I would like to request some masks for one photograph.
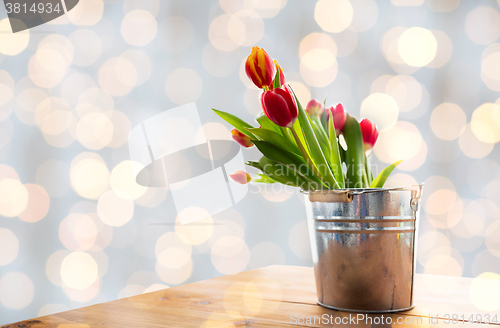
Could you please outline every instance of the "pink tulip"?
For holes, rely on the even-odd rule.
[[[246,184],[251,181],[251,178],[249,174],[244,171],[239,170],[232,174],[230,174],[230,177],[236,182],[240,184]]]
[[[359,122],[362,135],[363,136],[364,150],[367,151],[373,148],[378,138],[379,134],[375,124],[368,119],[366,118]]]
[[[264,91],[261,96],[261,102],[265,115],[273,122],[279,126],[291,128],[298,117],[298,108],[293,93],[287,85],[283,85],[282,87],[273,89],[273,90]]]
[[[328,119],[331,113],[333,116],[333,120],[337,136],[341,133],[345,124],[347,116],[343,106],[341,103],[340,103],[335,106],[336,107],[332,106],[331,108],[327,109],[327,117]]]
[[[247,148],[252,146],[255,145],[251,142],[251,138],[242,133],[238,130],[237,129],[233,129],[232,131],[231,129],[232,137],[232,138],[242,146]]]
[[[315,101],[317,100],[313,99],[308,102],[306,109],[307,113],[311,116],[316,115],[318,116],[322,114],[324,110],[324,106],[321,102]]]

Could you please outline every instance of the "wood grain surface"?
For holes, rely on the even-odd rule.
[[[98,328],[111,327],[115,328],[176,327],[303,327],[391,327],[391,324],[381,324],[381,315],[366,315],[357,322],[351,321],[355,314],[326,309],[316,304],[316,293],[312,268],[288,266],[271,266],[263,268],[189,284],[56,314],[2,326],[2,328]],[[429,275],[417,275],[415,279],[414,296],[416,306],[413,310],[396,314],[383,315],[386,323],[388,315],[392,321],[392,326],[411,327],[481,327],[492,326],[487,324],[463,322],[453,323],[446,320],[446,315],[469,318],[471,314],[492,317],[497,313],[483,311],[475,306],[470,297],[472,279]],[[497,299],[494,295],[484,294],[484,298]]]

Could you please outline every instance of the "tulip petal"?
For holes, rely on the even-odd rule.
[[[240,184],[246,184],[251,181],[251,178],[249,174],[244,171],[239,170],[232,174],[230,174],[230,177],[236,182]]]

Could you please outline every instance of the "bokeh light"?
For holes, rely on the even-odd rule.
[[[175,232],[185,237],[186,240],[192,245],[199,245],[203,243],[209,239],[212,235],[214,228],[214,222],[212,218],[208,212],[202,208],[193,206],[182,210],[177,217],[181,216],[185,218],[204,218],[202,219],[198,219],[194,222],[190,224],[181,225],[177,218],[175,228]]]
[[[454,140],[459,137],[465,127],[467,120],[466,116],[463,110],[458,105],[451,103],[443,103],[438,106],[433,110],[430,121],[430,125],[433,132],[438,138],[445,140]]]
[[[98,201],[97,208],[97,212],[101,220],[106,224],[110,226],[117,227],[122,226],[131,220],[133,216],[134,212],[134,203],[132,200],[120,197],[120,195],[127,195],[122,192],[119,194],[113,190],[109,190],[101,195]]]
[[[10,263],[16,259],[18,255],[19,249],[19,241],[18,239],[11,230],[4,228],[0,228],[0,266],[4,266]]]
[[[126,14],[126,15],[123,19],[121,26],[121,33],[126,42],[134,46],[144,46],[148,44],[156,37],[157,29],[157,22],[155,18],[149,11],[141,10],[134,10]]]
[[[76,25],[94,25],[102,19],[104,8],[104,4],[103,0],[88,0],[80,5],[76,6],[66,14],[71,22]]]
[[[348,28],[352,21],[353,17],[353,8],[348,0],[319,0],[316,4],[314,13],[314,17],[319,26],[325,31],[334,33],[338,33]]]
[[[220,273],[227,274],[234,274],[242,271],[247,267],[250,256],[250,251],[244,240],[235,236],[224,236],[216,241],[211,248],[211,261],[214,266]]]
[[[435,58],[438,46],[436,38],[429,30],[419,27],[412,27],[401,34],[398,45],[398,50],[399,54],[405,63],[411,66],[420,67],[427,65]]]
[[[426,5],[433,11],[436,12],[450,12],[457,8],[460,2],[460,0],[425,0]]]
[[[158,239],[155,249],[155,254],[157,258],[156,267],[156,272],[160,278],[168,284],[180,284],[190,277],[192,272],[193,264],[191,257],[192,251],[192,247],[187,238],[180,233],[174,232],[167,232]]]
[[[478,139],[471,129],[471,125],[470,123],[465,126],[459,138],[459,144],[460,148],[464,154],[468,157],[478,159],[483,158],[489,154],[493,149],[494,145],[491,143],[485,143]]]
[[[491,103],[485,103],[474,110],[471,120],[470,128],[479,141],[486,143],[497,143],[500,139],[500,105],[495,104]]]
[[[136,183],[135,172],[139,172],[142,167],[140,163],[132,161],[127,160],[120,163],[112,170],[110,178],[110,186],[113,191],[120,197],[125,199],[134,200],[140,197],[145,193],[147,188]]]
[[[17,216],[25,211],[28,205],[29,193],[27,189],[19,180],[11,178],[5,178],[0,180],[0,215],[8,217],[13,217]]]
[[[386,163],[392,163],[402,159],[405,159],[398,167],[399,169],[407,171],[412,171],[418,168],[424,163],[427,158],[427,146],[416,126],[409,122],[399,121],[391,129],[381,132],[377,143],[374,149],[377,158]]]
[[[156,17],[158,15],[160,7],[160,0],[153,0],[145,2],[140,0],[124,0],[123,3],[123,12],[126,14],[134,10],[144,10],[149,12],[154,16]]]
[[[109,60],[101,66],[99,73],[99,83],[102,88],[111,95],[118,97],[124,96],[131,92],[134,87],[136,86],[138,73],[134,65],[128,60],[121,57],[117,57]]]
[[[49,210],[50,204],[50,198],[48,194],[42,186],[35,184],[27,184],[24,186],[28,192],[28,203],[26,208],[23,212],[18,215],[19,219],[26,222],[37,222],[44,218],[47,214]]]
[[[301,60],[300,65],[300,73],[302,77],[309,85],[317,87],[324,87],[334,81],[337,74],[338,64],[336,59],[337,51],[337,46],[334,40],[329,35],[322,33],[311,33],[301,41],[299,52],[299,56]]]
[[[399,113],[399,109],[398,105],[394,99],[390,96],[386,94],[380,93],[373,93],[363,100],[361,107],[361,116],[368,118],[377,125],[378,129],[382,131],[389,129],[395,125],[397,121]]]
[[[242,45],[245,39],[245,34],[246,30],[245,25],[241,19],[237,16],[223,14],[215,18],[210,24],[208,32],[208,36],[211,43],[216,49],[223,51],[232,51],[237,49],[241,45]]]
[[[91,199],[96,199],[109,188],[109,183],[110,173],[105,163],[100,156],[94,153],[82,153],[74,158],[71,164],[70,173],[71,185],[76,193],[83,197]]]
[[[492,272],[485,272],[480,275],[474,279],[471,285],[470,290],[470,296],[471,300],[475,307],[481,310],[485,311],[492,312],[496,311],[500,309],[500,275],[496,273]]]
[[[0,277],[0,303],[6,308],[12,310],[20,310],[25,308],[33,302],[35,291],[35,287],[32,281],[25,273],[19,272],[9,272]]]
[[[92,256],[84,252],[72,252],[64,258],[61,264],[61,277],[63,282],[69,287],[73,289],[82,290],[91,286],[98,278],[98,266]]]
[[[465,31],[470,40],[477,44],[484,45],[490,44],[500,37],[500,14],[497,9],[486,6],[477,6],[468,13],[465,19]]]
[[[25,30],[17,33],[13,33],[10,25],[9,18],[5,18],[0,21],[0,54],[11,56],[15,56],[25,50],[28,45],[30,39],[30,35],[29,30]]]

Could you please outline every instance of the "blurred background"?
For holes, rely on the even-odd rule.
[[[278,61],[304,106],[312,97],[322,101],[327,94],[329,106],[341,102],[349,113],[359,118],[367,117],[375,121],[382,132],[371,159],[380,168],[401,158],[405,159],[387,183],[390,187],[425,182],[418,245],[418,273],[500,279],[500,153],[496,144],[500,138],[500,0],[461,1],[457,0],[329,0],[309,1],[266,0],[174,1],[146,0],[81,0],[75,9],[48,24],[12,35],[4,7],[0,11],[0,322],[2,324],[273,264],[312,265],[302,196],[297,190],[253,185],[245,199],[232,208],[203,220],[201,225],[179,226],[170,188],[146,188],[135,184],[127,143],[128,131],[149,117],[182,104],[196,102],[207,139],[230,139],[230,127],[211,111],[211,107],[230,112],[250,121],[260,112],[259,92],[244,75],[243,64],[253,45],[259,45]],[[244,150],[245,159],[257,160],[258,152],[253,148]],[[191,216],[204,216],[204,208],[189,208]]]

